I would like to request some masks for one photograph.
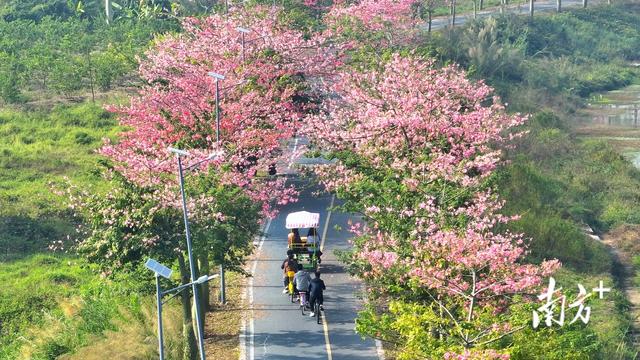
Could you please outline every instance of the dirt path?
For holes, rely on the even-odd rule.
[[[637,273],[632,261],[632,254],[636,255],[640,254],[640,226],[636,226],[624,225],[613,230],[604,236],[602,242],[609,246],[610,251],[614,257],[620,268],[616,269],[618,279],[627,298],[631,304],[629,311],[632,319],[632,327],[629,331],[629,335],[636,349],[640,350],[640,290],[635,280]]]

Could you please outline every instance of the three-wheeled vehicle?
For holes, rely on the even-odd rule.
[[[320,217],[320,213],[314,213],[303,211],[288,214],[286,218],[286,228],[291,230],[288,239],[288,249],[292,251],[297,262],[303,265],[306,271],[314,272],[317,268],[319,255],[320,239],[318,235],[318,229]],[[301,231],[308,236],[300,236]]]
[[[301,264],[306,271],[315,272],[319,262],[320,254],[320,239],[318,235],[318,229],[320,214],[303,211],[288,214],[286,218],[286,228],[292,231],[288,235],[288,249],[293,255],[298,264]],[[287,275],[289,279],[288,288],[291,302],[295,302],[295,292],[293,286],[293,278],[295,273],[292,271],[287,271]],[[306,230],[307,236],[300,236],[300,231]],[[304,304],[301,304],[302,313],[304,314]]]

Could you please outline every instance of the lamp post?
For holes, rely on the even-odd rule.
[[[220,146],[220,119],[219,96],[219,81],[225,79],[225,76],[214,72],[208,72],[208,75],[215,79],[215,89],[216,111],[216,146],[218,150]],[[219,265],[220,281],[220,301],[222,304],[226,303],[225,288],[225,276],[223,263]]]
[[[145,264],[146,267],[155,273],[156,287],[156,292],[158,323],[159,358],[160,360],[164,360],[163,337],[162,310],[162,306],[165,302],[162,301],[163,296],[172,292],[176,292],[175,296],[186,288],[193,285],[200,285],[218,276],[217,274],[211,276],[209,275],[204,275],[195,280],[190,283],[181,285],[177,287],[164,291],[163,292],[160,286],[160,276],[170,279],[172,272],[173,271],[150,257]],[[201,357],[204,358],[203,352]]]
[[[175,153],[178,161],[179,179],[182,201],[183,214],[187,244],[187,248],[190,268],[191,282],[195,304],[196,322],[198,330],[198,343],[200,354],[200,359],[205,360],[203,325],[201,319],[201,313],[199,292],[198,285],[195,278],[196,274],[195,261],[193,255],[189,224],[188,219],[188,213],[186,203],[186,196],[184,186],[184,171],[182,165],[182,156],[190,156],[187,151],[169,147],[168,149],[170,152]],[[215,153],[208,156],[206,159],[188,167],[184,170],[189,170],[204,162],[212,159],[219,155],[219,153]]]
[[[219,115],[220,111],[219,106],[219,80],[224,80],[226,76],[213,72],[208,72],[209,76],[215,79],[215,89],[216,111],[216,144],[219,149],[220,129],[220,119]]]
[[[245,34],[249,33],[250,31],[249,29],[241,27],[238,27],[235,29],[241,33],[242,52],[242,61],[245,62]]]

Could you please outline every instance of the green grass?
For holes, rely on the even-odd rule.
[[[556,324],[549,329],[543,322],[538,329],[526,328],[513,336],[512,360],[520,360],[537,359],[543,353],[546,360],[565,360],[600,359],[623,360],[634,358],[635,350],[624,340],[626,332],[631,322],[628,312],[628,303],[624,295],[616,286],[615,280],[607,273],[588,275],[564,269],[555,273],[556,288],[563,287],[563,294],[567,294],[565,310],[565,324],[561,327]],[[568,305],[575,301],[578,291],[578,284],[582,284],[588,293],[599,284],[600,279],[606,287],[612,288],[611,292],[605,293],[602,300],[595,294],[585,301],[585,306],[590,307],[590,315],[588,323],[584,324],[580,319],[573,324],[569,324],[576,314],[577,308],[568,309]],[[560,309],[556,308],[554,319],[558,319]]]
[[[524,233],[531,238],[530,259],[536,261],[553,257],[560,259],[568,267],[585,275],[612,271],[612,259],[606,247],[601,243],[586,236],[581,228],[582,224],[588,224],[597,231],[604,232],[626,223],[640,224],[640,208],[636,205],[640,195],[640,172],[626,159],[603,141],[587,140],[572,137],[563,120],[550,112],[541,112],[532,117],[529,123],[529,134],[510,155],[510,164],[501,170],[496,179],[496,185],[506,202],[505,211],[510,214],[521,214],[521,219],[511,224],[511,230]]]
[[[118,332],[125,331],[131,337],[146,338],[154,336],[154,307],[152,297],[126,291],[129,286],[126,279],[116,283],[102,278],[84,261],[74,257],[45,255],[36,255],[22,260],[0,264],[0,282],[3,287],[0,297],[0,359],[52,359],[64,354],[71,354],[86,345],[106,342]],[[181,323],[177,303],[167,306],[168,321],[175,324]],[[177,352],[180,335],[179,326],[173,325],[168,333],[169,341]],[[155,352],[155,344],[137,350],[137,356]]]
[[[0,109],[0,185],[0,260],[14,257],[28,252],[44,250],[51,241],[60,240],[73,232],[73,224],[65,206],[65,199],[52,192],[52,186],[63,187],[66,178],[81,186],[91,184],[100,189],[102,182],[98,169],[99,156],[96,152],[105,137],[113,138],[120,129],[114,116],[105,111],[100,104],[85,103],[78,105],[59,105],[50,110],[25,111],[8,108]]]

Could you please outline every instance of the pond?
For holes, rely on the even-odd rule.
[[[580,111],[577,120],[577,133],[585,137],[602,139],[610,143],[632,162],[636,167],[640,168],[640,85],[632,85],[621,89],[595,95],[590,98],[586,107]]]

